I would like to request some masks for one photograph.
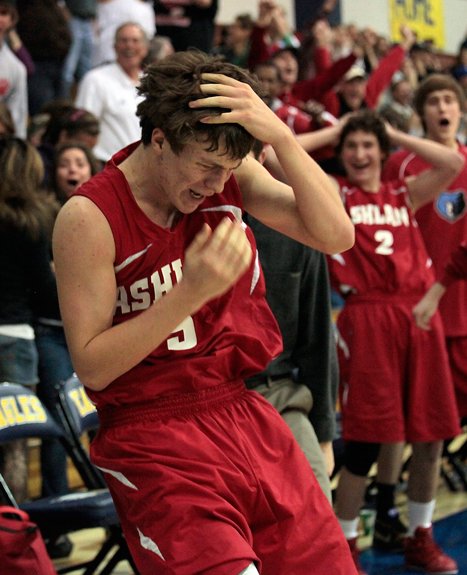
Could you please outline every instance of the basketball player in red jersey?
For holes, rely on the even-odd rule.
[[[423,329],[429,330],[431,318],[436,311],[442,298],[445,294],[448,287],[454,282],[467,280],[467,240],[459,246],[452,254],[446,265],[443,273],[440,277],[429,289],[423,297],[414,308],[414,315],[418,325]]]
[[[467,236],[467,167],[465,166],[456,178],[431,201],[417,210],[415,216],[421,231],[427,251],[433,262],[436,278],[440,280],[451,254]],[[432,74],[421,83],[415,94],[414,105],[425,129],[425,137],[460,153],[467,159],[467,146],[461,144],[457,139],[462,113],[465,108],[464,92],[454,78],[446,74]],[[467,282],[454,282],[449,285],[439,307],[443,324],[451,372],[454,383],[459,414],[462,420],[467,420]],[[398,518],[395,506],[395,489],[400,476],[404,444],[383,446],[378,459],[377,496],[377,507],[381,509],[380,517],[376,520],[374,544],[382,544],[387,548],[397,547],[404,534],[403,526]],[[402,149],[390,155],[383,169],[383,180],[401,179],[418,174],[429,167],[422,157],[406,149]]]
[[[303,454],[278,412],[256,393],[247,391],[242,380],[262,370],[281,349],[280,332],[264,297],[264,285],[252,233],[242,222],[243,208],[263,222],[297,240],[328,253],[349,249],[354,241],[354,229],[335,190],[321,170],[296,142],[292,133],[258,96],[259,88],[246,71],[199,52],[179,52],[147,68],[139,90],[144,98],[138,108],[143,138],[117,153],[97,177],[81,187],[59,213],[54,236],[54,253],[63,319],[74,366],[99,411],[101,428],[91,447],[93,461],[103,470],[119,512],[125,536],[141,575],[202,575],[355,574],[355,567],[339,525]],[[249,153],[255,138],[273,146],[291,185],[275,180]]]
[[[455,179],[432,201],[417,210],[416,217],[429,254],[433,262],[436,274],[440,277],[451,254],[467,237],[467,165]],[[456,140],[465,103],[463,91],[455,79],[448,75],[432,74],[419,87],[415,95],[414,104],[425,129],[425,137],[460,153],[467,159],[467,147]],[[467,284],[463,282],[455,282],[450,285],[440,304],[440,310],[443,322],[452,373],[456,389],[456,394],[460,416],[467,418]],[[383,179],[401,178],[418,174],[427,168],[426,162],[416,154],[401,150],[391,155],[383,170]]]
[[[463,167],[464,159],[458,152],[425,140],[411,137],[387,127],[392,144],[402,146],[418,154],[432,167],[414,177],[381,183],[381,165],[390,148],[382,122],[369,113],[350,119],[343,129],[337,149],[347,176],[339,182],[346,209],[356,227],[356,244],[350,251],[330,259],[330,268],[333,284],[346,299],[345,307],[338,319],[343,433],[347,442],[344,467],[340,475],[336,499],[336,512],[347,537],[355,535],[356,520],[366,485],[365,478],[378,452],[374,445],[406,441],[411,443],[413,452],[409,468],[408,497],[409,530],[405,545],[405,557],[407,567],[421,569],[430,574],[454,574],[458,572],[456,562],[441,551],[433,540],[431,523],[439,474],[439,464],[443,440],[459,433],[458,416],[440,317],[434,318],[432,332],[423,331],[416,325],[412,308],[433,281],[433,271],[413,212],[430,202],[453,180]]]
[[[409,441],[413,447],[408,490],[410,526],[405,551],[407,565],[432,574],[454,574],[458,572],[456,563],[438,548],[432,537],[431,526],[443,439],[456,435],[459,431],[457,410],[439,314],[433,318],[433,330],[425,331],[416,326],[411,309],[433,282],[434,276],[413,212],[435,198],[456,176],[463,167],[464,159],[458,152],[428,140],[419,139],[387,127],[374,112],[361,112],[337,125],[299,138],[308,151],[319,145],[329,145],[338,141],[337,149],[347,177],[336,179],[344,204],[356,229],[356,242],[352,249],[329,258],[331,281],[345,299],[345,305],[338,317],[340,376],[340,394],[345,444],[344,464],[340,474],[336,500],[336,513],[352,550],[357,567],[362,574],[356,545],[359,510],[363,502],[367,475],[377,456],[381,444]],[[415,177],[381,183],[382,162],[389,152],[391,142],[419,154],[432,167]]]

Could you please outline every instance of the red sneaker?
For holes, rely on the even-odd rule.
[[[405,559],[407,568],[411,569],[424,571],[430,575],[455,575],[459,572],[456,562],[442,551],[434,541],[431,527],[426,528],[418,527],[415,532],[414,536],[406,538],[405,551]]]
[[[358,575],[367,575],[367,574],[363,569],[361,566],[360,561],[360,554],[359,550],[357,546],[357,537],[353,537],[355,538],[349,539],[347,540],[351,553],[354,563],[358,573]]]

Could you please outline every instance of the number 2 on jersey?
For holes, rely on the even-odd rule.
[[[374,238],[378,245],[375,250],[376,253],[382,255],[390,255],[394,252],[393,248],[394,238],[392,232],[388,230],[379,230],[374,233]]]

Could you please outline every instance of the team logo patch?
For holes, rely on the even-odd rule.
[[[435,202],[436,211],[440,214],[441,217],[451,223],[456,221],[466,212],[466,200],[463,190],[454,190],[456,191],[444,192],[440,194]]]

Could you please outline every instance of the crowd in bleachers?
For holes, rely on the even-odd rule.
[[[342,138],[348,124],[372,111],[391,136],[388,149],[381,151],[381,158],[388,161],[381,175],[382,180],[414,181],[429,165],[440,171],[433,176],[433,190],[441,182],[435,198],[422,202],[415,215],[438,282],[416,309],[415,316],[420,330],[427,330],[439,305],[444,326],[443,352],[450,361],[449,385],[455,386],[459,422],[464,425],[467,414],[467,300],[464,248],[467,241],[467,166],[445,181],[439,175],[453,158],[445,158],[445,165],[433,163],[429,151],[419,150],[410,138],[425,138],[467,157],[467,38],[458,38],[458,53],[446,54],[428,39],[420,38],[407,26],[402,26],[397,44],[370,28],[361,29],[355,23],[329,24],[327,2],[295,30],[283,8],[273,0],[262,0],[229,23],[216,22],[217,0],[178,2],[131,0],[0,0],[0,299],[0,379],[33,387],[53,414],[55,386],[72,375],[73,369],[60,316],[51,250],[52,226],[59,209],[80,185],[99,172],[117,151],[140,138],[141,128],[135,111],[142,98],[137,87],[146,67],[178,51],[197,48],[250,71],[259,80],[266,103],[294,133],[312,158],[328,173],[339,179],[347,176],[342,157]],[[53,443],[42,446],[43,495],[67,492],[65,452]],[[26,498],[26,445],[3,448],[0,469],[20,500]],[[394,510],[395,479],[380,476],[380,528],[387,516],[395,548],[406,533]],[[413,537],[418,525],[431,526],[432,502],[415,493],[408,535]],[[356,539],[356,519],[346,507],[341,487],[340,520],[348,541]],[[351,458],[374,460],[354,447],[342,466],[350,473],[367,477]],[[333,302],[341,308],[350,293],[335,281],[339,273],[333,275]],[[52,557],[70,552],[70,542],[64,539],[48,545]],[[400,468],[400,445],[386,456],[392,470]],[[457,573],[445,555],[440,568],[429,573]],[[273,173],[277,166],[265,146],[265,164]],[[380,249],[390,249],[385,237],[380,236]],[[444,279],[451,252],[455,259],[448,267],[449,281]],[[439,460],[437,450],[421,455]],[[352,551],[358,567],[358,552],[354,544]],[[347,478],[348,488],[355,491],[355,484]],[[385,443],[401,444],[389,436]],[[349,367],[341,357],[341,370]],[[322,287],[331,294],[330,283]],[[317,439],[329,444],[328,436]]]

